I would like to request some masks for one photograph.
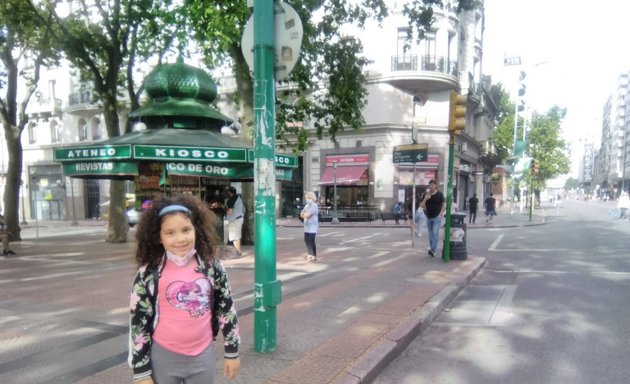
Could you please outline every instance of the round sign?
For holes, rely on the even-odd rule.
[[[278,2],[274,12],[274,36],[275,58],[275,80],[282,80],[286,78],[294,67],[298,60],[303,36],[303,27],[300,19],[296,11],[288,4],[284,2]],[[247,64],[252,72],[254,69],[254,56],[253,52],[254,44],[254,18],[252,15],[246,23],[242,38],[241,45],[243,55]],[[281,8],[284,12],[277,12]]]

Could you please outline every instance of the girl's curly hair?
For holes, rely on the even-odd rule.
[[[164,248],[160,241],[160,230],[163,217],[159,217],[159,211],[166,206],[176,204],[184,206],[190,210],[189,217],[195,229],[195,247],[202,260],[208,264],[214,259],[214,246],[221,243],[215,229],[216,217],[199,198],[189,195],[178,195],[169,198],[160,197],[153,201],[151,207],[143,212],[137,226],[136,237],[137,245],[135,259],[139,267],[146,265],[150,268],[154,268],[158,266],[165,252]]]

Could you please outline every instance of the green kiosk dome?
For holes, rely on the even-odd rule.
[[[199,129],[220,132],[221,128],[232,123],[232,119],[222,114],[211,106],[217,96],[217,86],[210,76],[200,69],[183,63],[181,56],[176,63],[159,65],[144,80],[143,87],[149,96],[149,103],[129,114],[130,119],[135,122],[142,122],[150,129],[176,128],[183,129]]]

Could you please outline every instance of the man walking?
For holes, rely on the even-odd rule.
[[[226,215],[228,222],[228,240],[232,242],[238,256],[241,256],[241,242],[242,228],[244,212],[244,208],[242,200],[237,194],[236,188],[231,185],[228,189],[228,197]]]
[[[446,208],[446,204],[444,196],[441,192],[437,190],[437,186],[435,180],[429,180],[429,188],[425,195],[420,207],[424,208],[427,220],[428,236],[430,248],[428,252],[429,256],[435,257],[435,255],[439,238],[439,231],[442,225],[442,221]]]
[[[475,192],[471,198],[470,198],[468,202],[469,206],[469,225],[470,223],[474,224],[475,223],[478,206],[479,201]]]
[[[491,192],[490,195],[486,198],[484,202],[485,208],[486,223],[491,223],[492,219],[496,214],[495,205],[496,207],[496,201]]]

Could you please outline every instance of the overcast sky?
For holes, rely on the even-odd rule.
[[[484,51],[483,72],[492,75],[493,82],[502,82],[510,91],[516,87],[519,68],[503,66],[503,57],[520,56],[523,61],[523,68],[527,73],[527,101],[533,109],[544,113],[554,104],[568,109],[567,119],[563,125],[564,135],[573,140],[587,136],[596,138],[598,144],[601,133],[601,117],[604,103],[615,88],[617,76],[630,69],[630,49],[625,41],[628,37],[627,26],[630,21],[630,3],[622,0],[600,0],[596,2],[578,2],[571,0],[485,0],[486,28],[484,38]]]

